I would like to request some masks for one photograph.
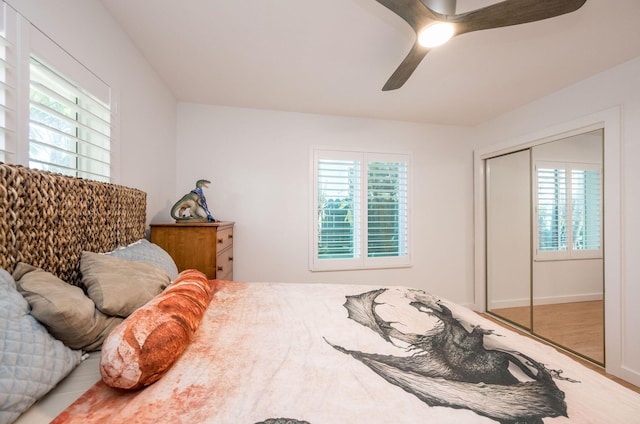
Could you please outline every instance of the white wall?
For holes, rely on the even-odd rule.
[[[215,218],[235,221],[234,242],[234,279],[250,281],[319,282],[394,284],[420,287],[461,303],[473,304],[472,153],[466,142],[470,130],[429,125],[188,104],[178,105],[178,173],[176,199],[193,188],[196,180],[203,178],[213,181],[204,194]],[[413,152],[414,181],[413,200],[413,268],[368,271],[310,272],[308,265],[310,211],[310,148],[315,145],[405,151]]]
[[[613,133],[621,141],[620,145],[608,145],[614,155],[608,155],[605,147],[605,193],[616,207],[605,210],[605,231],[620,227],[614,243],[605,244],[605,261],[611,256],[620,258],[609,266],[605,263],[605,283],[607,355],[607,370],[640,385],[640,333],[636,328],[640,318],[640,309],[636,306],[640,297],[640,245],[636,241],[640,235],[640,222],[637,218],[640,207],[640,192],[637,188],[637,183],[640,179],[640,167],[636,164],[640,158],[640,57],[523,107],[477,128],[477,148],[487,150],[493,145],[503,147],[512,141],[519,142],[532,141],[531,137],[565,127],[567,123],[588,123],[591,116],[610,116],[610,111],[621,106],[621,117],[610,121],[619,123],[605,131],[605,140]],[[618,180],[621,176],[622,181],[617,188],[607,186],[609,182]],[[618,164],[610,160],[616,156],[621,158]]]
[[[176,101],[171,93],[99,1],[95,0],[6,0],[9,4],[56,43],[111,86],[119,100],[118,106],[119,126],[115,131],[118,142],[114,163],[118,166],[118,183],[141,189],[147,192],[147,212],[150,221],[161,221],[171,205],[170,195],[175,189],[175,155]]]
[[[533,265],[533,301],[535,305],[599,300],[603,300],[603,259],[581,259],[579,260],[535,261]]]

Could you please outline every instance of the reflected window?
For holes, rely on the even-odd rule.
[[[540,162],[535,167],[536,218],[534,222],[536,227],[536,260],[586,257],[595,258],[602,256],[601,241],[601,213],[602,207],[601,172],[599,166],[595,165],[571,163],[548,163]]]

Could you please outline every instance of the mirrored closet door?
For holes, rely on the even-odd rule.
[[[487,291],[487,310],[494,315],[551,342],[600,364],[604,364],[603,247],[602,243],[603,187],[602,153],[603,149],[603,130],[600,129],[534,146],[530,148],[485,160],[486,189]]]
[[[485,160],[486,194],[487,290],[487,310],[527,330],[531,330],[531,236],[530,149]]]

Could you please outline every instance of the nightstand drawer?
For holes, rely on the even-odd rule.
[[[228,249],[219,253],[216,258],[216,279],[225,280],[233,280],[233,253],[232,249]]]
[[[232,227],[221,230],[219,230],[216,237],[217,251],[220,252],[226,249],[232,245],[233,241],[233,231]]]

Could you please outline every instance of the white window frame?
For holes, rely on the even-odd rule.
[[[16,45],[11,47],[15,52],[15,76],[16,82],[15,99],[16,111],[15,115],[16,129],[12,147],[8,146],[7,151],[4,155],[6,163],[11,163],[29,166],[30,74],[30,59],[32,55],[44,61],[67,79],[74,82],[80,88],[110,107],[110,137],[109,160],[110,175],[107,180],[113,183],[119,183],[118,139],[119,127],[119,117],[117,111],[118,98],[117,92],[85,65],[60,46],[49,36],[33,25],[10,5],[2,1],[2,17],[5,28],[15,29],[16,37]],[[94,178],[86,174],[78,174],[86,178]],[[105,181],[104,177],[95,179]]]
[[[388,268],[399,268],[411,266],[411,210],[412,188],[412,157],[410,153],[394,153],[326,147],[311,147],[311,167],[310,184],[311,202],[310,213],[311,221],[310,225],[309,266],[311,271],[329,271]],[[355,196],[359,200],[353,209],[360,226],[357,230],[354,242],[354,257],[341,259],[319,259],[318,254],[319,224],[318,213],[319,209],[318,198],[318,161],[326,159],[349,160],[360,160],[360,165],[359,187]],[[368,166],[369,162],[404,162],[407,166],[405,209],[401,210],[406,216],[405,231],[401,233],[400,245],[404,247],[401,255],[393,256],[369,257],[368,250],[368,228],[367,185]]]
[[[17,150],[17,120],[18,66],[18,40],[17,13],[3,1],[0,5],[0,109],[0,135],[2,139],[0,143],[0,161],[10,163],[15,161]]]
[[[541,261],[565,260],[584,259],[600,259],[604,256],[602,247],[603,241],[603,184],[602,167],[598,164],[581,163],[571,162],[536,161],[532,170],[532,188],[534,211],[533,224],[534,246],[534,261]],[[598,249],[573,249],[573,223],[572,221],[567,224],[567,248],[563,250],[540,250],[539,223],[539,204],[538,181],[538,168],[549,169],[561,169],[565,171],[565,177],[567,181],[565,205],[567,220],[570,220],[573,215],[572,188],[572,171],[576,170],[587,171],[597,171],[599,176],[599,218],[600,216],[599,235],[600,245]]]

